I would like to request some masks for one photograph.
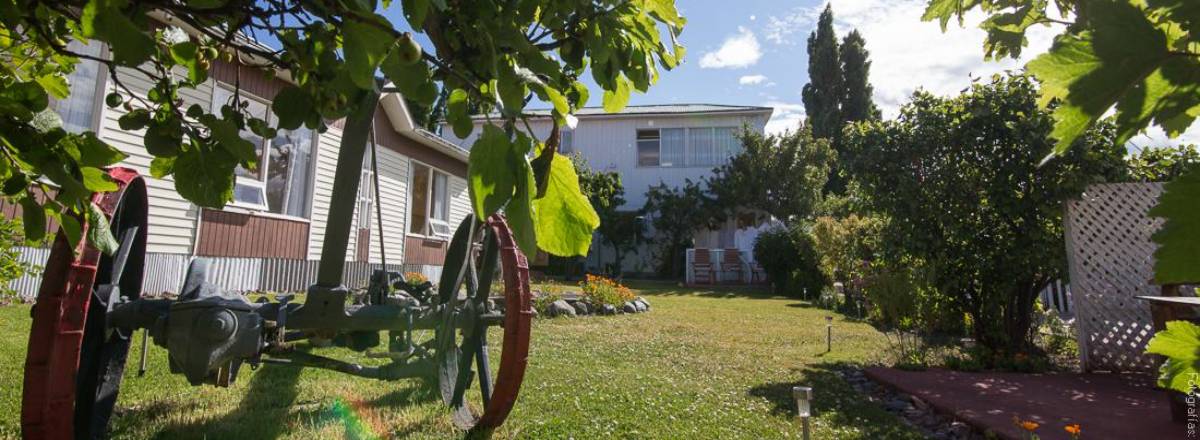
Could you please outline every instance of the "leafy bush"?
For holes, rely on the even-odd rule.
[[[801,228],[789,228],[777,227],[765,231],[758,236],[754,248],[755,259],[763,268],[775,289],[776,293],[815,299],[827,284],[827,280],[818,267],[818,259],[809,234]]]
[[[595,306],[611,305],[618,308],[626,302],[633,300],[635,296],[631,290],[617,282],[606,277],[588,274],[584,282],[580,283],[583,297]]]
[[[968,327],[966,318],[952,302],[951,298],[943,294],[932,283],[929,275],[930,269],[915,261],[907,261],[903,268],[893,269],[878,266],[872,269],[873,273],[864,280],[863,291],[870,305],[868,314],[871,321],[885,331],[893,329],[917,332],[924,335],[941,334],[963,334]]]
[[[874,255],[882,222],[879,218],[849,214],[844,217],[821,216],[814,220],[811,232],[814,249],[820,257],[819,266],[824,276],[831,280],[846,282],[850,288],[865,276],[868,267],[865,263],[874,259]]]
[[[21,222],[0,216],[0,305],[7,304],[15,300],[19,294],[9,286],[9,282],[30,273],[38,270],[38,266],[20,261],[21,252],[18,246],[24,245],[23,228]]]

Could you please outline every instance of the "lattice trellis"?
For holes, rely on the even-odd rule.
[[[1144,353],[1145,345],[1153,334],[1151,316],[1148,304],[1133,297],[1140,295],[1157,295],[1161,290],[1152,283],[1155,246],[1150,237],[1161,225],[1162,221],[1145,215],[1162,193],[1162,185],[1153,183],[1125,183],[1120,184],[1101,184],[1089,186],[1082,199],[1067,203],[1066,228],[1066,242],[1072,294],[1076,310],[1076,319],[1082,364],[1085,370],[1150,371],[1157,369],[1157,364]]]

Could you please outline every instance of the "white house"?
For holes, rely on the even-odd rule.
[[[323,134],[304,128],[281,132],[275,139],[264,139],[246,131],[242,136],[256,145],[261,156],[259,170],[238,169],[233,203],[222,209],[203,209],[183,199],[175,190],[172,178],[156,179],[149,176],[150,156],[143,145],[143,131],[124,131],[117,122],[126,110],[102,105],[106,94],[118,90],[101,64],[84,60],[70,78],[71,93],[66,99],[53,103],[70,131],[94,130],[101,139],[130,155],[121,165],[133,168],[148,179],[149,219],[146,292],[171,291],[178,287],[189,259],[194,256],[213,258],[218,285],[234,290],[301,290],[315,279],[316,260],[320,256],[344,121],[331,121]],[[466,186],[467,152],[432,133],[415,126],[402,98],[395,93],[381,97],[374,127],[380,189],[377,199],[373,191],[369,158],[363,165],[364,177],[354,215],[357,227],[348,240],[347,285],[361,283],[385,258],[390,268],[422,272],[434,279],[440,272],[450,233],[471,210]],[[194,103],[218,108],[232,99],[233,84],[240,84],[242,100],[263,118],[271,118],[270,101],[286,83],[277,76],[269,78],[259,70],[218,60],[212,64],[210,79],[197,88],[181,92],[184,108]],[[117,76],[136,93],[145,93],[153,84],[134,69],[119,68]],[[15,281],[16,289],[24,295],[36,294],[37,276]],[[101,56],[103,44],[71,42],[72,49]],[[26,260],[40,265],[48,253],[47,249],[26,249]],[[20,217],[20,207],[5,203],[0,207],[8,217]],[[382,209],[383,225],[375,214],[376,199]]]
[[[774,109],[767,107],[720,105],[715,104],[672,104],[629,106],[619,113],[606,113],[602,108],[584,108],[577,112],[578,123],[574,129],[564,130],[560,150],[565,154],[579,153],[593,169],[615,171],[620,174],[625,190],[625,210],[638,210],[645,204],[645,192],[652,186],[663,184],[673,187],[682,186],[687,179],[698,181],[712,174],[713,168],[723,164],[742,149],[735,135],[744,127],[761,134]],[[736,247],[735,236],[738,228],[734,219],[723,228],[715,231],[698,231],[695,238],[696,246],[718,249]],[[539,138],[546,139],[553,125],[548,110],[534,110],[531,128]],[[472,136],[465,139],[456,138],[448,126],[443,127],[442,133],[445,138],[465,149],[470,148],[487,119],[477,116]],[[652,267],[648,251],[641,250],[638,258],[626,258],[626,271],[649,272]],[[588,261],[593,268],[600,265],[599,255],[607,251],[594,247]]]

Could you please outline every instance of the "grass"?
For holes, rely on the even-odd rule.
[[[895,417],[867,402],[833,372],[841,366],[875,361],[888,347],[882,333],[834,314],[834,351],[825,354],[825,311],[803,302],[745,290],[691,290],[660,283],[635,286],[653,304],[651,313],[626,316],[544,320],[535,323],[528,370],[516,408],[494,438],[696,438],[749,439],[800,437],[799,425],[793,420],[792,386],[806,384],[815,388],[813,438],[865,439],[921,438]],[[136,378],[139,344],[135,345],[111,429],[113,438],[452,438],[458,435],[430,385],[416,379],[384,383],[326,371],[265,367],[254,373],[245,368],[233,388],[190,387],[182,376],[169,375],[165,350],[151,346],[149,373]],[[0,307],[0,439],[18,436],[22,369],[29,324],[29,306]],[[314,352],[363,360],[345,349],[323,348]]]

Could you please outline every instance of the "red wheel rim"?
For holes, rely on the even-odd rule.
[[[505,288],[505,297],[504,338],[499,368],[495,381],[490,401],[476,424],[476,428],[494,429],[504,422],[515,404],[527,365],[532,322],[532,296],[529,284],[529,267],[527,259],[516,244],[511,230],[507,225],[503,217],[497,214],[489,217],[487,224],[499,241],[501,262]]]
[[[29,439],[67,439],[75,436],[73,420],[63,420],[69,415],[75,414],[77,378],[88,310],[101,253],[85,242],[72,249],[61,230],[54,240],[43,274],[32,316],[32,322],[25,368],[21,421],[23,436]],[[92,199],[110,219],[126,189],[139,178],[136,171],[126,168],[112,168],[109,173],[118,186],[118,191],[93,195]],[[86,222],[82,222],[83,236],[88,232]]]

